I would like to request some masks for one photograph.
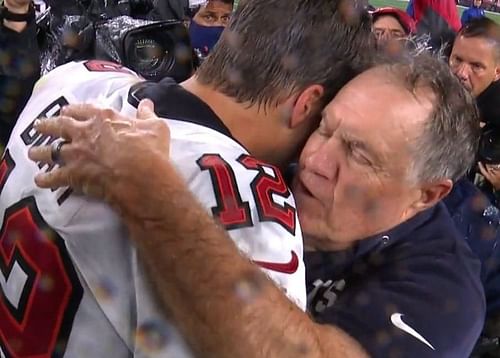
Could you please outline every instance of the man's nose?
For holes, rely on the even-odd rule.
[[[218,17],[214,24],[216,26],[221,27],[225,27],[226,23],[225,25],[223,18],[222,17]]]
[[[470,69],[468,65],[463,63],[459,65],[455,73],[458,78],[463,81],[468,80],[470,72]]]
[[[340,160],[341,160],[339,151],[337,150],[338,141],[332,138],[324,143],[313,152],[308,155],[305,162],[307,169],[324,178],[330,181],[335,181],[338,175]]]

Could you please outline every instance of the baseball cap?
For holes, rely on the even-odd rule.
[[[372,12],[373,23],[376,21],[378,17],[383,16],[392,16],[396,18],[401,25],[405,30],[407,34],[412,34],[416,32],[416,24],[412,17],[410,17],[407,13],[400,9],[392,7],[383,7],[379,8]]]

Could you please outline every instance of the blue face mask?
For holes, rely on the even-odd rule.
[[[191,41],[192,47],[199,50],[203,55],[207,55],[212,49],[215,45],[219,39],[225,27],[220,26],[214,27],[203,26],[196,23],[195,21],[191,20],[189,28],[189,33]]]

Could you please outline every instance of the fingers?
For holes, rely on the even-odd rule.
[[[28,154],[29,159],[35,162],[39,162],[43,164],[47,164],[51,165],[54,164],[58,164],[53,162],[52,149],[52,145],[44,145],[46,146],[33,147],[29,149]],[[64,143],[61,147],[59,152],[59,156],[60,162],[64,163],[68,163],[72,160],[77,158],[77,151],[73,145],[69,143]]]
[[[38,187],[43,188],[57,189],[57,188],[70,186],[71,179],[70,171],[69,167],[61,167],[52,170],[46,173],[40,173],[35,176],[35,182]]]
[[[88,165],[79,166],[75,165],[59,167],[45,173],[40,173],[35,176],[35,184],[41,188],[52,189],[56,189],[64,187],[70,187],[77,193],[82,193],[85,195],[97,198],[104,198],[105,192],[102,178],[99,174],[101,173],[98,167],[92,164],[86,164]]]
[[[69,117],[65,116],[61,116],[57,117],[54,117],[42,119],[37,120],[34,125],[35,129],[39,132],[43,134],[49,135],[55,138],[63,138],[68,140],[73,138],[80,132],[82,128],[82,124]]]
[[[154,104],[151,100],[147,99],[143,99],[139,104],[137,112],[137,119],[141,120],[152,119],[157,119],[157,117],[154,111]]]
[[[103,109],[95,106],[91,104],[71,104],[66,106],[61,109],[61,116],[71,117],[77,121],[86,121],[90,119],[97,118],[102,119],[111,118],[115,116],[116,112],[111,109]]]
[[[483,164],[480,162],[479,161],[478,166],[480,171],[483,176],[490,181],[490,174]]]

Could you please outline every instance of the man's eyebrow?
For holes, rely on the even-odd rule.
[[[370,144],[365,141],[362,140],[357,137],[347,133],[343,132],[341,135],[342,140],[349,143],[353,143],[355,147],[359,149],[368,155],[369,159],[373,160],[375,162],[372,164],[378,164],[382,163],[382,162],[381,158]]]

